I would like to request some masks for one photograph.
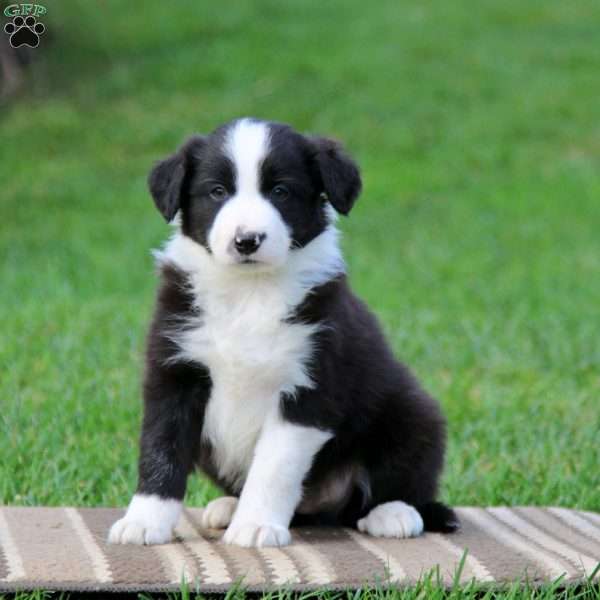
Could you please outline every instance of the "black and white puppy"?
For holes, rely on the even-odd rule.
[[[148,341],[138,488],[124,517],[113,525],[108,538],[115,543],[160,544],[170,540],[181,512],[188,476],[197,466],[230,496],[211,501],[203,513],[203,526],[225,528],[224,542],[245,546],[276,546],[290,543],[289,524],[341,524],[377,536],[404,538],[419,535],[425,530],[449,532],[459,525],[453,511],[435,500],[445,450],[445,421],[436,402],[421,389],[409,371],[394,358],[372,313],[349,289],[335,225],[336,213],[348,214],[362,188],[358,168],[335,141],[302,135],[285,125],[244,118],[227,124],[206,137],[193,136],[178,152],[157,164],[149,176],[149,186],[156,205],[167,221],[176,221],[176,232],[158,256],[162,279]]]

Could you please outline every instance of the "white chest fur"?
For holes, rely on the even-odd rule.
[[[168,260],[188,272],[200,315],[173,336],[180,348],[179,358],[201,363],[208,367],[212,381],[212,390],[206,411],[202,436],[211,443],[219,475],[239,490],[242,486],[252,461],[255,446],[266,418],[278,402],[282,392],[293,393],[297,388],[314,386],[306,369],[312,353],[312,340],[318,326],[286,322],[287,318],[312,288],[338,274],[344,267],[338,253],[322,253],[325,239],[313,246],[309,245],[281,273],[247,273],[215,267],[203,249],[183,236],[176,235],[158,259]],[[328,248],[337,247],[337,237],[333,229],[321,235],[334,240],[328,242]]]
[[[310,387],[312,383],[306,371],[311,352],[311,338],[316,326],[284,323],[287,310],[281,290],[267,282],[259,281],[245,281],[229,294],[205,293],[201,303],[203,312],[197,325],[182,335],[179,341],[183,358],[200,362],[209,368],[212,381],[212,392],[206,411],[202,434],[212,445],[219,474],[234,484],[241,484],[249,468],[254,448],[266,416],[278,401],[282,392],[293,392],[298,387]]]

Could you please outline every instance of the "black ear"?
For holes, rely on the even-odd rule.
[[[198,152],[205,144],[205,139],[200,136],[193,136],[174,154],[156,164],[151,171],[148,178],[148,186],[157,208],[168,222],[172,220],[181,206],[181,197],[186,179],[189,175],[195,159],[199,161]]]
[[[319,170],[324,190],[328,200],[338,212],[345,215],[349,213],[361,190],[362,184],[359,170],[356,164],[344,151],[339,142],[326,138],[312,138],[316,149],[315,157]]]

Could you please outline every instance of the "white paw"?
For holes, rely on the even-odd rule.
[[[407,538],[419,536],[423,532],[424,526],[421,516],[414,507],[400,501],[395,501],[382,504],[377,506],[364,518],[358,521],[357,526],[360,531],[376,537]]]
[[[151,545],[167,543],[171,541],[174,527],[179,519],[182,508],[182,503],[174,499],[164,499],[154,495],[135,494],[131,501],[125,516],[112,525],[109,533],[108,542],[116,544],[126,544]]]
[[[249,522],[244,522],[238,523],[232,522],[225,533],[223,539],[225,543],[246,547],[284,546],[290,544],[291,540],[289,529],[278,525]]]
[[[145,524],[138,520],[126,516],[114,523],[109,532],[108,541],[114,544],[128,544],[149,545],[162,544],[170,542],[172,538],[172,529],[168,527],[162,527],[158,524],[152,525]]]
[[[238,503],[238,499],[234,497],[221,497],[209,502],[202,512],[201,521],[202,528],[208,528],[223,529],[229,526]]]

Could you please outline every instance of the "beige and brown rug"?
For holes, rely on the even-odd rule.
[[[246,549],[224,545],[219,540],[220,532],[200,530],[200,509],[187,509],[177,529],[178,541],[169,545],[146,547],[108,545],[105,540],[109,527],[124,511],[117,509],[95,509],[2,507],[0,511],[0,591],[39,589],[83,591],[147,591],[178,590],[183,577],[192,589],[207,592],[224,591],[238,583],[250,590],[266,590],[282,587],[298,590],[325,588],[354,588],[366,585],[411,584],[436,567],[445,584],[451,583],[466,552],[461,575],[463,583],[474,579],[484,583],[504,583],[523,578],[538,583],[564,576],[565,583],[579,580],[592,574],[600,561],[600,514],[556,508],[457,508],[462,524],[461,532],[448,536],[430,534],[411,540],[376,539],[345,529],[311,528],[293,530],[293,545],[284,548]]]

